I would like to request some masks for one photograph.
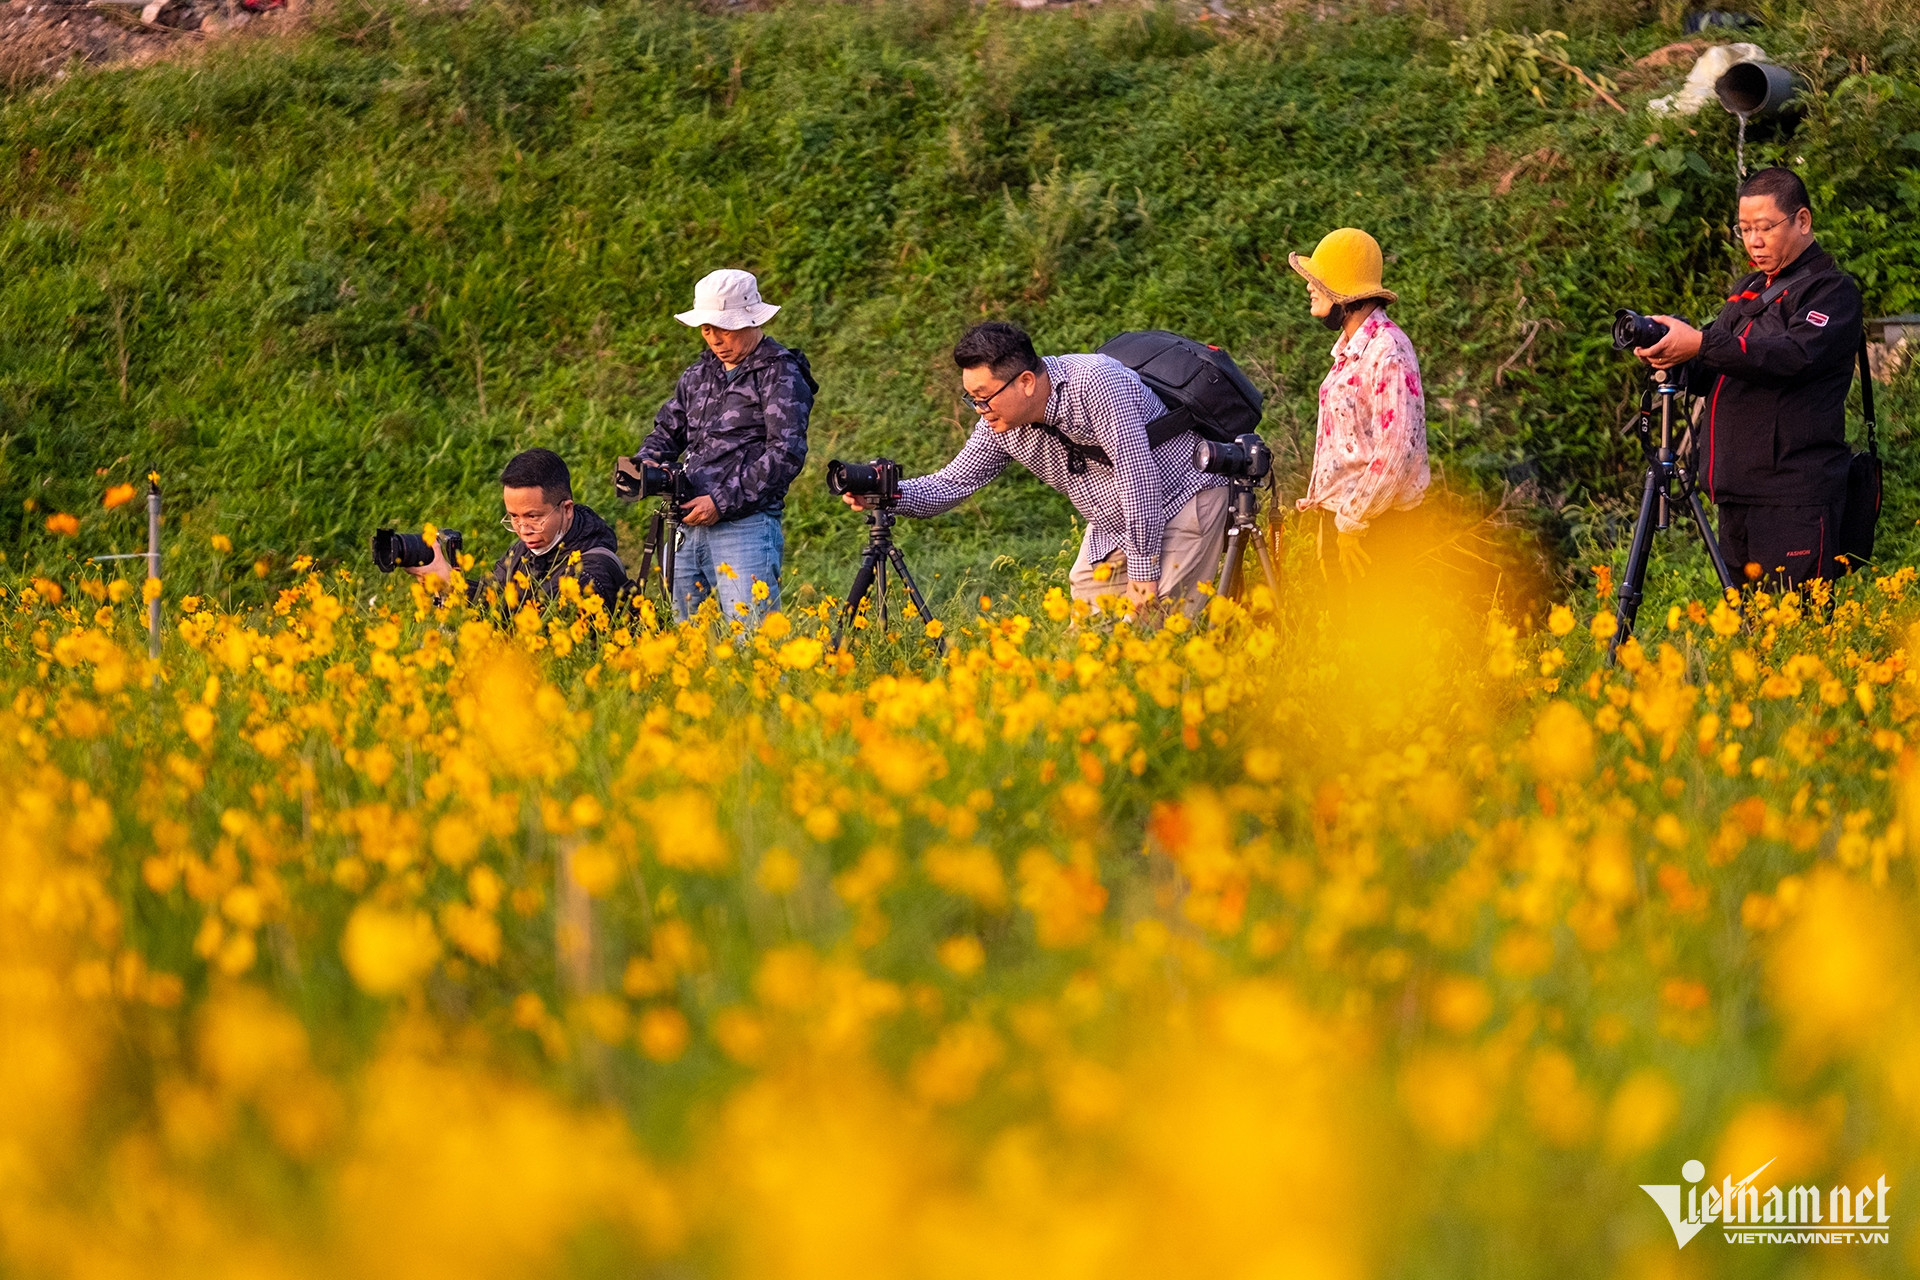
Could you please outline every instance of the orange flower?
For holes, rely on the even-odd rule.
[[[79,530],[79,520],[71,514],[63,512],[49,516],[45,522],[45,527],[48,532],[61,536],[75,536]]]
[[[108,488],[103,498],[103,507],[110,509],[124,505],[132,500],[135,495],[135,487],[130,483],[122,483]]]

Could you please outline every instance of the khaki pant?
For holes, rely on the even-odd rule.
[[[1163,536],[1159,590],[1161,599],[1192,605],[1199,601],[1198,585],[1204,581],[1211,582],[1217,574],[1229,512],[1227,485],[1204,489],[1167,521]],[[1125,550],[1115,550],[1102,562],[1111,570],[1105,581],[1096,580],[1097,563],[1091,560],[1088,547],[1093,531],[1089,528],[1069,577],[1073,598],[1093,604],[1101,595],[1126,596],[1128,587]]]

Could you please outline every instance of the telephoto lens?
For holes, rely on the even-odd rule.
[[[1264,439],[1255,433],[1243,433],[1229,443],[1201,437],[1196,443],[1194,451],[1194,465],[1206,473],[1257,480],[1264,478],[1271,470],[1272,454]]]
[[[864,464],[832,460],[827,465],[826,476],[829,492],[837,496],[876,497],[886,506],[897,502],[900,477],[900,466],[892,460],[880,458]]]
[[[1620,351],[1644,349],[1654,345],[1668,334],[1668,325],[1629,309],[1616,310],[1612,331],[1613,348]]]
[[[420,535],[397,532],[391,529],[380,529],[373,534],[372,551],[376,566],[383,573],[391,573],[397,568],[418,568],[432,564],[436,546]],[[462,533],[458,530],[441,530],[437,545],[444,550],[449,565],[455,563],[462,547]]]

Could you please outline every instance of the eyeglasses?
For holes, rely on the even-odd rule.
[[[562,508],[556,507],[543,514],[523,517],[508,514],[502,517],[500,523],[506,529],[516,532],[523,528],[538,529],[551,520]]]
[[[1737,224],[1735,228],[1737,234],[1742,241],[1765,237],[1791,219],[1783,218],[1764,224]]]
[[[963,401],[979,413],[983,414],[988,411],[993,400],[1015,382],[1021,374],[1016,373],[1013,377],[1002,383],[1001,386],[985,397],[979,398],[963,393],[962,397]]]

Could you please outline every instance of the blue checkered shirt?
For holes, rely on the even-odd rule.
[[[1110,357],[1092,353],[1043,357],[1052,388],[1044,419],[1070,439],[1105,450],[1111,465],[1092,460],[1081,474],[1071,470],[1067,445],[1036,425],[996,433],[981,419],[959,454],[940,471],[902,482],[900,511],[914,517],[929,517],[948,511],[998,476],[1010,460],[1018,460],[1045,483],[1066,496],[1089,525],[1088,556],[1096,564],[1118,549],[1125,550],[1129,580],[1156,583],[1161,575],[1161,552],[1166,522],[1205,488],[1226,484],[1225,478],[1202,473],[1192,462],[1196,436],[1186,432],[1151,448],[1145,427],[1166,409],[1134,372]]]

